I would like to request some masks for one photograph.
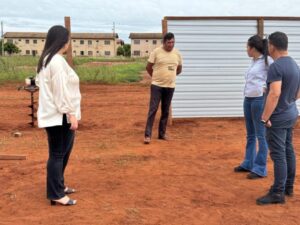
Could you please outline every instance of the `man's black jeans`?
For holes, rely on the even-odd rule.
[[[68,124],[66,118],[66,114],[63,117],[63,125],[61,126],[47,127],[46,130],[48,137],[49,154],[49,158],[47,164],[47,198],[52,200],[56,200],[61,198],[65,196],[64,189],[65,189],[64,180],[64,172],[67,165],[70,154],[73,146],[75,131],[70,130],[70,124]]]
[[[171,103],[173,95],[175,89],[174,88],[170,88],[160,87],[155,85],[151,85],[151,92],[147,122],[145,132],[145,137],[151,137],[152,135],[152,129],[156,113],[158,109],[160,101],[161,101],[161,116],[159,124],[158,137],[163,137],[165,136],[167,123],[168,122],[169,110]]]

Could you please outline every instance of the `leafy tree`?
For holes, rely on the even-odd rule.
[[[2,40],[0,40],[0,55],[2,55]]]
[[[7,43],[4,43],[4,51],[8,53],[10,55],[14,53],[18,53],[22,51],[14,44],[9,42],[5,42]]]
[[[124,56],[124,50],[123,46],[119,46],[117,49],[117,55],[120,56]]]
[[[123,46],[124,52],[124,56],[129,57],[131,56],[131,45],[129,44],[124,44]]]

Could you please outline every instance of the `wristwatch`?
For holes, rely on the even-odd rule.
[[[265,125],[268,123],[269,119],[265,121],[266,120],[261,119],[261,123],[263,123]]]

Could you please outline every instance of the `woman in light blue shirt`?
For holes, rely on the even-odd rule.
[[[244,91],[244,114],[247,133],[247,141],[244,161],[238,166],[234,168],[234,172],[250,172],[247,176],[248,179],[255,179],[267,176],[267,170],[266,165],[268,149],[265,134],[265,125],[260,121],[263,110],[265,98],[264,94],[266,86],[267,73],[269,66],[273,61],[268,55],[267,40],[257,35],[254,36],[250,37],[247,43],[247,52],[249,57],[252,57],[252,61],[245,75],[245,79],[246,81]],[[256,138],[258,141],[258,152],[256,146]]]

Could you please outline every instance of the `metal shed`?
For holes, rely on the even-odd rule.
[[[277,31],[285,32],[289,38],[289,54],[300,64],[300,17],[191,17],[165,17],[162,21],[162,27],[163,33],[172,32],[175,34],[176,46],[182,54],[183,58],[183,71],[181,75],[177,77],[177,84],[172,103],[172,118],[213,117],[239,117],[243,116],[243,98],[244,78],[245,72],[250,64],[251,59],[247,56],[246,45],[248,38],[253,35],[258,34],[262,36]],[[298,107],[300,111],[300,103]]]

